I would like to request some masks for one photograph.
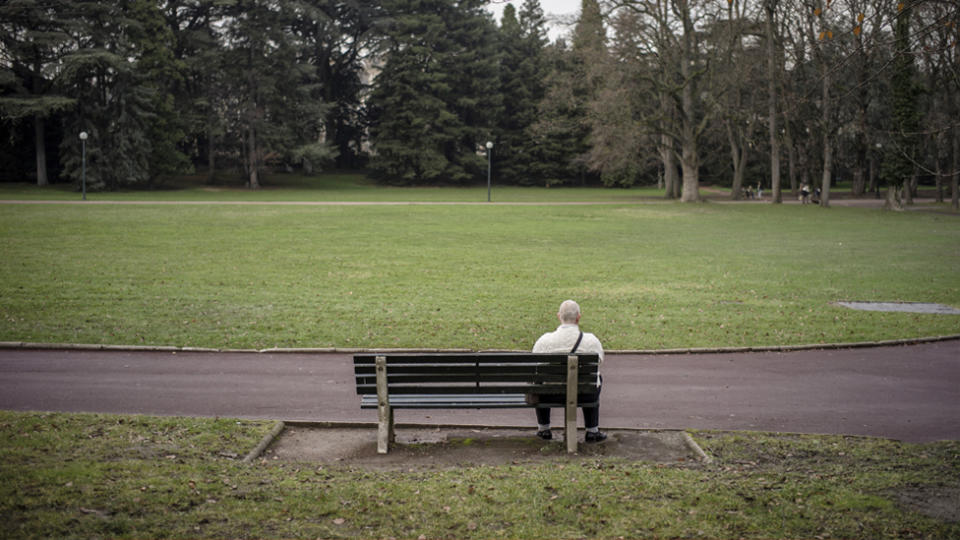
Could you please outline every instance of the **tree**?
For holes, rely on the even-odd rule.
[[[56,64],[63,55],[67,53],[70,37],[65,28],[68,23],[66,11],[68,2],[26,0],[19,2],[0,5],[0,85],[0,113],[2,117],[16,122],[27,118],[32,119],[36,165],[37,184],[42,186],[49,183],[46,145],[47,119],[57,112],[66,110],[74,106],[75,100],[56,91]]]
[[[498,178],[502,182],[529,185],[539,183],[536,171],[537,149],[535,140],[530,131],[538,116],[538,107],[545,94],[545,79],[548,73],[544,53],[546,42],[545,18],[538,0],[525,0],[518,18],[516,11],[509,3],[504,9],[500,27],[500,47],[501,53],[500,76],[500,90],[503,105],[495,136],[498,142],[496,154]]]
[[[71,37],[69,52],[63,55],[59,64],[58,80],[64,94],[74,99],[77,105],[65,119],[65,132],[73,134],[86,131],[90,136],[87,142],[87,185],[92,189],[114,189],[124,185],[151,182],[161,174],[182,170],[187,162],[176,147],[180,134],[166,81],[178,77],[178,68],[169,53],[170,38],[156,4],[147,0],[133,0],[119,4],[95,2],[71,4],[69,32]],[[61,158],[66,175],[76,181],[80,179],[80,143],[71,135],[61,142]]]
[[[609,51],[598,53],[592,62],[600,74],[601,83],[588,107],[588,120],[590,124],[588,163],[592,170],[598,171],[604,185],[627,187],[639,182],[644,170],[655,164],[654,160],[644,158],[656,151],[645,131],[644,118],[649,111],[645,110],[641,81],[646,67],[637,42],[639,19],[634,11],[622,10],[614,15],[611,21],[613,33],[613,43]]]
[[[366,163],[361,154],[365,132],[362,97],[365,87],[362,77],[364,69],[363,63],[367,50],[376,48],[380,37],[376,30],[376,21],[382,16],[379,3],[361,1],[323,0],[305,3],[313,7],[303,10],[303,16],[296,18],[293,29],[300,44],[300,61],[312,65],[316,75],[315,87],[311,92],[311,99],[318,99],[328,105],[323,122],[323,137],[336,153],[336,166],[343,168],[359,167]],[[305,163],[311,171],[315,164],[308,159]]]
[[[464,184],[476,179],[487,163],[477,151],[493,132],[500,105],[496,45],[496,27],[479,0],[466,0],[453,4],[440,0],[395,0],[383,6],[390,17],[387,27],[382,69],[375,80],[370,100],[371,140],[375,152],[370,165],[377,176],[386,181],[403,184],[442,183]]]
[[[770,162],[772,203],[777,204],[782,203],[779,138],[777,121],[779,114],[778,110],[777,79],[780,72],[777,50],[777,37],[774,20],[778,0],[764,0],[763,6],[765,17],[765,32],[767,61],[768,105],[768,130],[770,145]]]
[[[589,162],[591,123],[588,117],[588,108],[596,98],[603,81],[603,65],[606,54],[606,35],[599,5],[596,0],[582,0],[580,14],[572,36],[572,47],[568,49],[564,41],[559,40],[550,47],[552,69],[548,78],[545,96],[540,105],[540,118],[533,129],[540,148],[540,156],[554,165],[545,174],[545,185],[550,185],[574,182],[585,184],[596,179],[597,175],[589,169]]]
[[[317,85],[316,67],[306,61],[303,53],[304,45],[294,28],[303,21],[317,16],[317,10],[308,2],[286,0],[277,2],[262,0],[241,0],[227,14],[226,38],[228,42],[226,72],[234,107],[234,123],[242,141],[241,150],[244,159],[248,187],[255,190],[261,187],[260,172],[267,158],[274,157],[280,160],[301,162],[305,159],[317,163],[334,157],[335,153],[322,137],[328,105],[315,92]]]
[[[910,23],[912,8],[902,2],[899,6],[895,24],[895,55],[893,60],[892,85],[891,91],[893,130],[891,137],[892,148],[886,152],[882,167],[882,173],[888,185],[887,206],[893,208],[902,208],[902,203],[900,197],[908,180],[914,173],[920,120],[917,102],[920,89],[915,77],[915,71],[910,41]]]

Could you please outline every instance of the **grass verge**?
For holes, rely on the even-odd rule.
[[[0,537],[338,537],[462,538],[683,537],[737,538],[741,537],[948,538],[960,536],[956,515],[929,513],[937,501],[960,491],[960,442],[946,442],[918,445],[863,438],[700,432],[693,435],[716,460],[710,465],[683,463],[668,465],[613,459],[558,459],[556,463],[474,467],[468,465],[448,470],[373,471],[349,466],[319,467],[315,464],[262,461],[250,467],[238,461],[270,427],[269,423],[228,420],[0,412]]]
[[[88,201],[179,201],[292,202],[487,202],[487,185],[460,187],[398,187],[381,185],[358,173],[328,173],[316,176],[306,176],[294,174],[269,174],[260,190],[251,190],[238,186],[236,182],[208,185],[202,176],[177,178],[154,190],[126,190],[111,192],[87,193]],[[619,189],[588,187],[545,189],[541,187],[492,186],[491,199],[495,202],[602,202],[610,201],[633,202],[643,200],[662,199],[663,191],[650,187]],[[0,199],[27,200],[79,200],[79,194],[74,185],[62,184],[43,187],[23,183],[13,184],[0,184]]]
[[[585,329],[600,336],[607,350],[802,344],[877,340],[960,334],[960,315],[859,312],[832,304],[838,300],[911,301],[960,305],[960,221],[950,216],[843,208],[675,203],[646,205],[526,206],[340,206],[153,205],[115,206],[5,205],[0,217],[0,340],[10,341],[243,348],[296,347],[384,347],[529,348],[536,336],[556,326],[555,309],[566,297],[581,301]]]

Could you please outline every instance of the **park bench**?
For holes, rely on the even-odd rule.
[[[489,353],[435,353],[415,354],[407,353],[385,354],[367,353],[354,355],[357,392],[361,397],[361,408],[378,408],[378,452],[385,454],[394,438],[394,409],[480,409],[491,408],[564,407],[567,450],[572,453],[577,452],[576,407],[595,403],[577,403],[577,394],[596,392],[599,358],[597,354]],[[535,400],[527,399],[527,395],[566,395],[564,402],[539,403]]]

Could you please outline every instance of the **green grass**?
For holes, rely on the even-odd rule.
[[[380,185],[358,173],[330,173],[316,176],[279,174],[267,175],[260,190],[248,190],[234,179],[227,183],[206,184],[201,176],[179,178],[152,190],[126,190],[114,192],[88,193],[88,201],[222,201],[245,202],[257,201],[270,202],[487,202],[487,185],[464,187],[395,187]],[[551,188],[504,186],[493,185],[491,199],[495,202],[597,202],[618,201],[627,202],[662,199],[663,191],[648,187],[625,189],[585,188]],[[73,184],[61,184],[43,187],[23,183],[19,184],[0,184],[0,200],[80,200],[80,194]]]
[[[0,211],[0,340],[17,341],[259,348],[276,347],[392,347],[529,348],[537,336],[555,326],[555,309],[564,298],[576,298],[584,309],[584,329],[597,333],[607,349],[743,346],[845,342],[960,333],[959,316],[854,311],[831,304],[839,300],[918,301],[960,305],[960,222],[953,216],[844,208],[666,203],[662,204],[549,206],[448,205],[432,206],[96,205],[3,205]]]
[[[960,535],[960,525],[924,515],[897,503],[899,492],[930,493],[931,503],[938,492],[960,488],[960,446],[956,441],[919,445],[865,438],[700,432],[694,436],[717,460],[709,465],[686,462],[669,465],[611,459],[557,457],[553,462],[434,470],[379,471],[354,467],[265,461],[246,467],[238,461],[270,427],[267,423],[226,420],[0,412],[0,537],[30,537],[186,537],[427,538],[573,538],[577,537],[844,538],[952,538]]]

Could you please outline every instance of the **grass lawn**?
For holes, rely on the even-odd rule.
[[[154,190],[127,190],[115,192],[88,193],[89,201],[227,201],[306,202],[315,201],[366,202],[370,201],[413,202],[487,202],[487,186],[453,187],[395,187],[380,185],[358,173],[330,173],[316,176],[305,176],[294,174],[270,174],[262,181],[262,189],[253,191],[247,189],[235,178],[208,186],[202,176],[184,177],[171,181]],[[583,188],[553,188],[505,186],[493,185],[491,199],[495,202],[589,201],[594,202],[618,201],[629,202],[662,198],[663,191],[648,187],[625,189]],[[79,200],[80,194],[72,184],[59,184],[41,188],[35,185],[25,184],[0,184],[0,200]]]
[[[557,457],[554,463],[430,470],[379,471],[352,467],[263,461],[247,467],[238,461],[270,429],[269,423],[228,420],[0,412],[0,537],[28,537],[260,537],[479,538],[502,537],[563,538],[583,537],[840,538],[957,538],[960,524],[920,513],[960,491],[960,446],[956,441],[919,445],[864,438],[699,432],[693,436],[716,460],[710,465],[687,462],[669,465],[611,459]],[[902,500],[912,500],[919,506],[904,506]]]
[[[447,205],[433,206],[96,205],[2,205],[0,220],[0,341],[260,348],[277,347],[382,347],[529,348],[535,337],[557,325],[553,314],[562,299],[575,298],[584,308],[584,328],[599,335],[607,349],[744,346],[846,342],[960,333],[960,316],[855,311],[831,304],[839,300],[940,302],[960,308],[960,221],[954,216],[834,207],[662,203],[559,206]]]

